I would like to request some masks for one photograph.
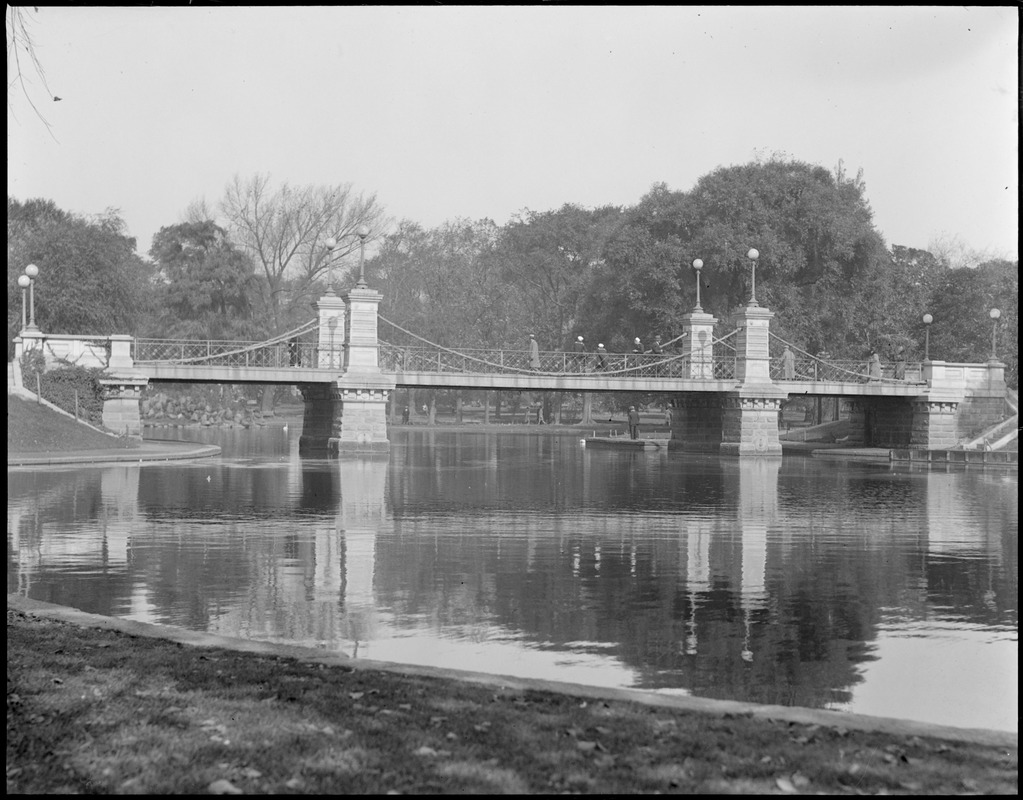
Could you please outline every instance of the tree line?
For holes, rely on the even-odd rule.
[[[145,337],[257,340],[287,331],[312,318],[311,303],[325,291],[330,275],[338,292],[355,285],[361,244],[366,245],[365,275],[370,286],[383,294],[382,316],[443,346],[524,349],[532,332],[545,350],[566,350],[581,335],[591,352],[600,342],[611,352],[628,352],[635,337],[672,339],[681,332],[681,317],[695,306],[698,279],[702,309],[723,320],[749,297],[750,268],[747,250],[757,248],[756,293],[759,303],[776,313],[771,331],[808,352],[859,359],[876,350],[886,359],[902,348],[910,360],[922,358],[926,334],[931,359],[980,362],[991,356],[993,324],[987,312],[999,308],[997,355],[1006,362],[1009,384],[1017,387],[1018,263],[992,257],[972,266],[957,265],[954,252],[887,245],[874,225],[863,177],[781,157],[713,170],[685,192],[656,183],[634,206],[589,208],[570,203],[549,211],[523,210],[502,226],[490,220],[455,219],[430,229],[410,220],[391,221],[374,195],[359,194],[348,184],[305,186],[274,184],[269,176],[235,177],[214,206],[198,200],[156,234],[148,254],[140,255],[116,210],[89,217],[62,211],[50,200],[8,198],[8,351],[21,325],[21,294],[16,280],[28,263],[38,264],[36,322],[46,333],[127,334]],[[697,257],[705,264],[698,274],[690,266]]]

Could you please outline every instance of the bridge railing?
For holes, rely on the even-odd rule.
[[[872,380],[879,380],[886,383],[907,384],[925,383],[922,362],[882,362],[878,378],[871,377],[868,360],[834,359],[826,355],[814,356],[771,333],[770,338],[770,352],[771,356],[770,373],[772,380],[783,382],[787,380],[822,382],[868,382]],[[789,346],[794,355],[794,377],[786,378],[782,355],[785,344]]]
[[[319,349],[315,343],[301,340],[271,343],[242,341],[135,339],[132,359],[137,363],[169,363],[200,366],[256,367],[279,368],[304,366],[317,367]],[[338,345],[333,363],[339,368],[342,363],[342,348]]]
[[[689,378],[688,361],[678,354],[615,354],[579,353],[563,351],[544,351],[539,354],[539,365],[531,368],[529,352],[524,350],[466,349],[458,351],[421,346],[405,346],[380,342],[379,362],[382,369],[397,372],[484,374],[561,375],[582,374],[597,374],[609,377],[637,378],[654,377]],[[723,347],[724,353],[712,357],[714,379],[732,379],[735,374],[735,352]]]

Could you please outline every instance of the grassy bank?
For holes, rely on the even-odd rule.
[[[87,792],[92,793],[622,793],[689,792],[904,794],[1017,793],[1017,752],[988,746],[770,721],[742,715],[723,717],[535,691],[506,690],[448,679],[307,663],[293,659],[194,647],[29,616],[8,608],[7,792],[11,793]]]
[[[8,453],[32,453],[63,452],[102,449],[124,449],[138,446],[137,441],[106,435],[59,413],[41,404],[8,394]]]

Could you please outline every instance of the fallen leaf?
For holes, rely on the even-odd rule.
[[[221,779],[213,782],[208,786],[208,791],[212,794],[243,794],[242,790],[235,786],[229,781],[225,779]]]

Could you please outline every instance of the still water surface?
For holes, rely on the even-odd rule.
[[[586,449],[577,436],[393,430],[389,460],[299,460],[297,425],[287,429],[159,432],[222,445],[223,457],[203,462],[53,469],[8,469],[8,591],[93,612],[254,639],[303,644],[365,658],[720,698],[851,711],[962,726],[1017,731],[1018,476],[1015,471],[920,471],[798,457],[774,460]]]

